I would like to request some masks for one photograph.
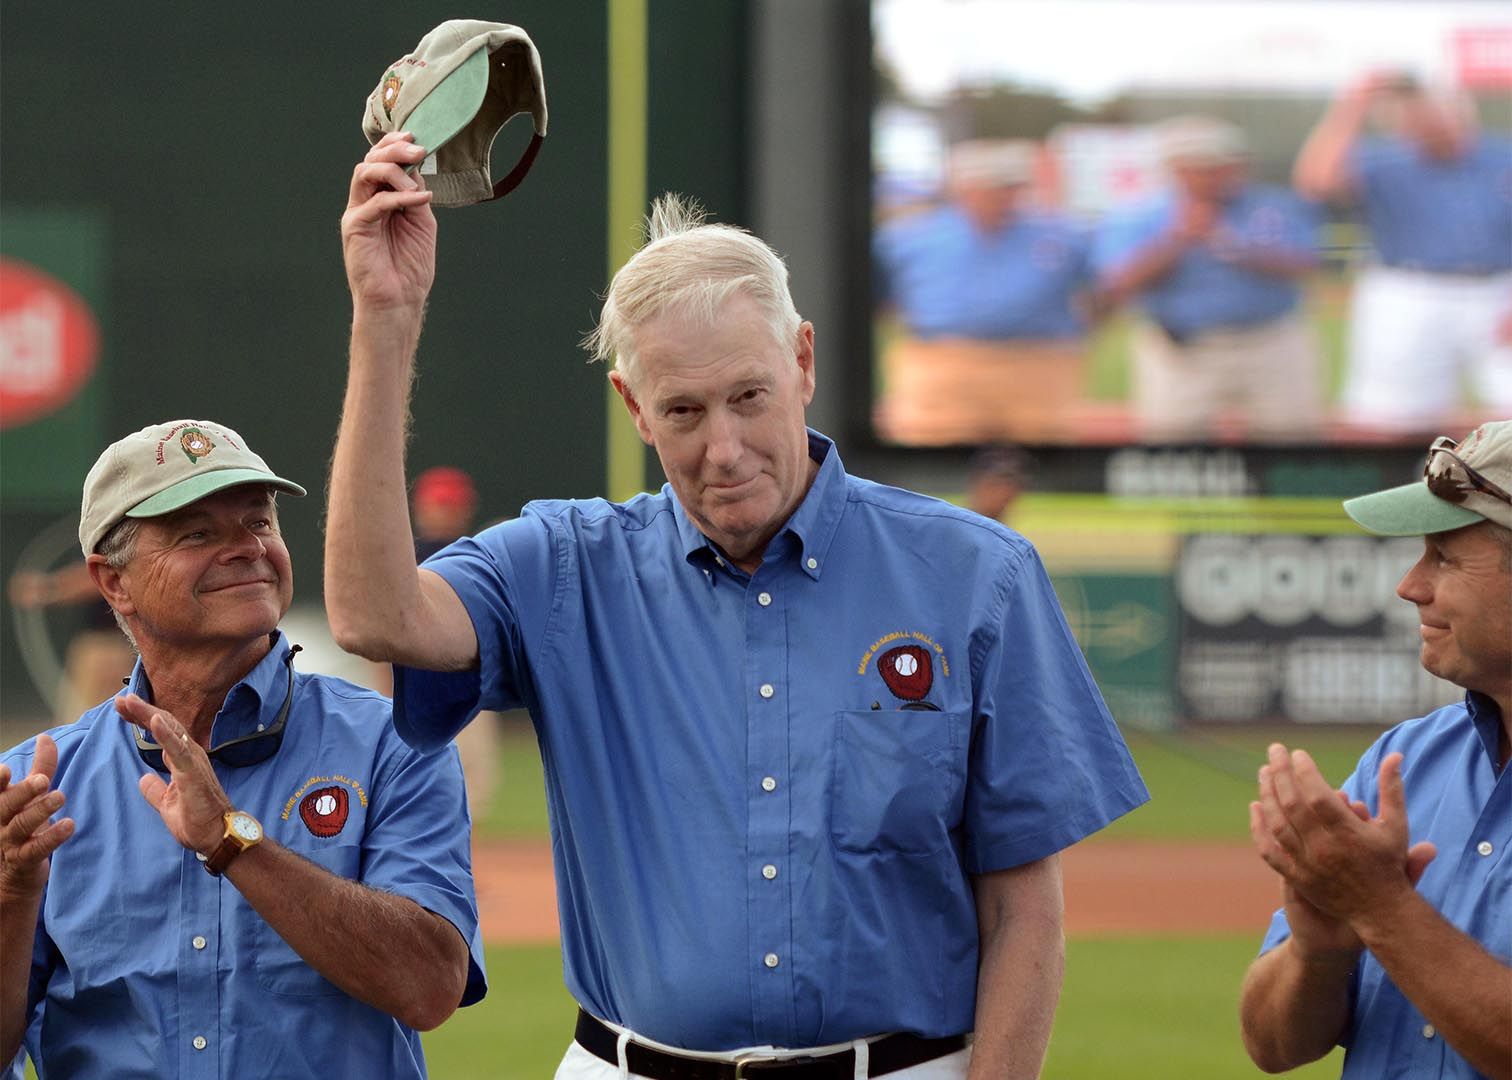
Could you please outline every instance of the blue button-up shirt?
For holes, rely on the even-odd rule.
[[[890,1029],[940,1036],[972,1029],[979,943],[970,876],[1029,863],[1057,852],[1148,798],[1029,543],[996,523],[931,499],[848,476],[829,440],[811,432],[810,453],[823,464],[803,501],[750,576],[731,566],[690,521],[669,489],[619,505],[600,501],[530,503],[519,518],[458,543],[426,564],[456,588],[477,628],[481,669],[461,674],[397,670],[395,721],[403,737],[424,747],[447,741],[478,708],[530,707],[545,765],[568,988],[587,1010],[662,1042],[693,1049],[824,1045]]]
[[[1227,258],[1226,254],[1267,253],[1316,258],[1319,221],[1317,209],[1284,189],[1250,184],[1223,206],[1214,240],[1186,249],[1170,272],[1137,295],[1136,304],[1170,333],[1187,336],[1208,330],[1249,326],[1273,320],[1297,308],[1302,292],[1295,281],[1249,269]],[[1108,219],[1095,240],[1093,260],[1099,274],[1107,276],[1118,272],[1146,247],[1173,227],[1180,205],[1175,193],[1168,193]]]
[[[304,962],[226,879],[211,876],[195,855],[176,842],[138,789],[138,778],[150,770],[137,751],[134,732],[108,701],[50,733],[60,752],[55,785],[64,791],[77,832],[54,854],[35,940],[25,1046],[43,1078],[150,1078],[423,1077],[426,1073],[418,1034],[386,1014],[345,994]],[[471,962],[464,1005],[485,993],[464,788],[456,750],[422,756],[393,735],[388,699],[337,678],[297,672],[281,747],[263,762],[239,768],[214,765],[231,803],[257,817],[269,838],[335,874],[406,897],[449,920],[470,944]],[[280,631],[267,657],[230,691],[212,730],[212,746],[272,725],[288,696],[287,645]],[[0,756],[17,777],[31,769],[34,739]],[[139,662],[130,689],[151,701],[151,688]]]
[[[1407,140],[1379,138],[1364,140],[1353,150],[1351,164],[1363,212],[1378,259],[1387,266],[1449,274],[1483,274],[1512,270],[1512,140],[1481,135],[1458,157],[1445,161],[1432,159]]]
[[[1378,813],[1378,772],[1382,758],[1393,751],[1403,753],[1402,772],[1411,842],[1432,841],[1439,852],[1418,884],[1418,892],[1454,926],[1477,941],[1505,965],[1512,960],[1512,769],[1497,769],[1500,716],[1494,702],[1471,692],[1464,703],[1449,706],[1389,730],[1364,755],[1342,789]],[[1347,1049],[1342,1080],[1467,1080],[1483,1076],[1452,1049],[1396,986],[1373,955],[1365,951],[1350,984],[1352,1015],[1342,1043]],[[1283,909],[1275,914],[1261,950],[1262,954],[1291,936]]]
[[[949,206],[889,223],[879,231],[874,249],[885,297],[897,305],[910,332],[920,338],[962,337],[985,340],[1049,340],[1083,335],[1086,326],[1071,304],[1076,293],[1090,284],[1088,234],[1070,220],[1046,214],[1026,214],[1014,218],[1002,229],[985,233],[955,207]]]

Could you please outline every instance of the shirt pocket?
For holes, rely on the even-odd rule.
[[[837,712],[833,777],[831,788],[831,826],[833,841],[838,850],[854,854],[896,854],[922,857],[936,854],[951,844],[951,832],[961,817],[965,780],[964,714],[922,709],[852,710]]]
[[[253,929],[252,938],[254,964],[257,983],[264,990],[278,994],[297,997],[324,997],[342,994],[341,990],[311,967],[259,914],[252,910]],[[299,856],[342,878],[354,881],[359,870],[361,853],[359,845],[342,845],[295,852]]]

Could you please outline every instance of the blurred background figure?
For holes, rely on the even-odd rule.
[[[1304,144],[1295,164],[1294,184],[1305,198],[1355,200],[1370,233],[1375,261],[1355,281],[1349,332],[1348,367],[1342,395],[1346,418],[1361,427],[1389,436],[1432,433],[1451,423],[1462,402],[1462,384],[1468,381],[1481,405],[1498,417],[1512,415],[1512,141],[1478,132],[1469,98],[1429,93],[1408,74],[1376,72],[1342,91]]]
[[[883,295],[902,321],[903,335],[885,354],[886,389],[880,408],[880,422],[887,437],[910,444],[965,444],[1007,439],[1034,441],[1054,436],[1064,440],[1067,414],[1081,396],[1084,376],[1086,322],[1077,296],[1089,287],[1088,240],[1082,229],[1067,218],[1029,206],[1038,149],[1030,140],[982,140],[958,143],[948,152],[948,203],[885,224],[876,238],[876,259]]]
[[[462,536],[470,534],[477,507],[476,490],[468,474],[457,467],[439,466],[425,470],[417,478],[412,492],[411,506],[417,561],[422,562]]]
[[[1322,417],[1318,350],[1313,331],[1302,316],[1300,279],[1318,266],[1316,211],[1284,189],[1250,182],[1247,142],[1237,126],[1212,118],[1191,115],[1164,122],[1157,133],[1160,155],[1170,179],[1169,191],[1132,209],[1110,217],[1098,237],[1094,258],[1109,299],[1133,302],[1144,316],[1132,339],[1134,409],[1142,438],[1152,441],[1198,441],[1220,436],[1282,441],[1317,437]]]
[[[968,509],[994,520],[1007,523],[1014,503],[1030,486],[1033,464],[1031,456],[1019,447],[1006,445],[994,445],[981,448],[973,456],[969,465],[967,500]]]
[[[82,560],[51,570],[20,570],[8,582],[8,597],[12,605],[23,612],[39,614],[53,608],[85,609],[88,623],[71,638],[64,654],[61,679],[48,697],[56,723],[70,723],[85,710],[122,690],[123,679],[131,674],[136,656],[116,623],[113,612],[95,586]],[[38,625],[39,638],[47,640],[46,628]],[[42,672],[33,672],[33,677],[45,677]],[[47,695],[47,687],[38,687]]]

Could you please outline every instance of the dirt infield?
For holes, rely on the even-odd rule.
[[[1080,844],[1063,856],[1067,933],[1074,935],[1161,935],[1252,933],[1258,941],[1280,896],[1276,880],[1248,845],[1228,843],[1105,841]],[[485,842],[474,847],[474,866],[484,937],[491,944],[522,944],[555,941],[558,935],[550,845],[539,841]]]

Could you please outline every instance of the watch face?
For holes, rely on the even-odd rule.
[[[230,826],[233,833],[242,840],[249,842],[254,842],[260,839],[261,835],[260,826],[256,820],[249,815],[238,813],[231,816]]]

